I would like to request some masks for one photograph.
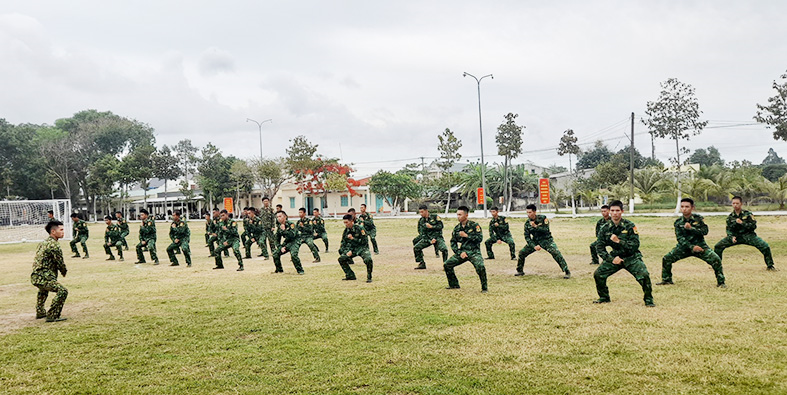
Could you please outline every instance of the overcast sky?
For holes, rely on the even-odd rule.
[[[480,156],[477,85],[461,73],[495,74],[480,83],[486,160],[499,162],[494,136],[506,112],[519,113],[518,124],[526,126],[523,159],[542,165],[569,163],[554,151],[564,129],[573,128],[582,144],[605,138],[612,149],[626,146],[630,112],[643,117],[646,102],[658,98],[659,83],[672,76],[695,87],[703,115],[711,127],[752,123],[756,103],[763,103],[775,93],[770,84],[787,70],[787,1],[399,1],[387,2],[371,1],[30,1],[3,0],[0,9],[0,116],[12,123],[50,123],[85,109],[107,110],[148,123],[156,129],[158,144],[172,144],[187,137],[200,147],[210,141],[227,153],[246,159],[259,155],[259,130],[245,118],[274,121],[263,125],[264,156],[283,156],[291,138],[302,134],[319,145],[318,152],[354,163],[359,175],[369,175],[378,169],[396,170],[420,157],[437,157],[437,134],[450,127],[463,142],[463,161]],[[687,144],[692,149],[715,145],[727,160],[762,160],[770,146],[787,157],[787,143],[773,140],[771,132],[758,125],[708,129]],[[674,155],[674,141],[660,141],[655,148],[662,161]],[[645,134],[636,136],[636,147],[644,154],[650,153],[650,138]],[[636,133],[647,132],[637,119]]]

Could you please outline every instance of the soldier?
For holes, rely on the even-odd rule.
[[[236,271],[243,271],[244,269],[242,258],[240,251],[239,236],[236,222],[230,216],[227,210],[220,210],[220,221],[218,225],[218,233],[219,247],[216,251],[215,256],[215,262],[216,266],[212,269],[224,269],[221,252],[232,249],[235,256],[237,258],[239,267]]]
[[[192,263],[189,246],[190,236],[190,230],[187,224],[183,221],[181,221],[181,210],[175,210],[172,215],[173,221],[170,227],[169,236],[172,242],[167,248],[167,253],[172,266],[179,266],[179,263],[175,255],[175,251],[179,249],[181,250],[185,258],[188,267],[191,267]]]
[[[525,229],[524,233],[526,241],[526,245],[519,253],[516,276],[524,276],[523,270],[526,257],[537,251],[546,250],[558,264],[561,269],[564,273],[564,279],[569,279],[571,275],[566,262],[556,245],[552,237],[549,226],[549,220],[543,215],[537,215],[535,204],[528,204],[526,210],[529,220],[525,224]]]
[[[138,261],[134,263],[138,264],[145,263],[145,258],[143,252],[143,248],[145,248],[149,251],[151,259],[154,261],[154,265],[158,265],[159,263],[156,250],[156,244],[157,238],[155,221],[153,217],[150,217],[148,211],[145,209],[141,209],[140,214],[141,224],[139,232],[139,238],[140,242],[136,247]]]
[[[313,233],[314,233],[312,224],[311,219],[306,216],[306,208],[299,208],[299,215],[300,219],[297,223],[299,234],[301,240],[301,244],[306,244],[310,249],[315,260],[312,262],[315,263],[321,262],[320,261],[319,249],[316,246],[313,241]]]
[[[107,226],[105,233],[104,246],[105,252],[110,257],[106,259],[107,261],[116,260],[111,250],[111,247],[117,247],[118,256],[120,261],[124,261],[123,254],[123,242],[121,236],[121,231],[119,226],[112,223],[112,216],[105,216],[105,222]]]
[[[290,222],[286,213],[282,211],[278,211],[276,215],[278,223],[275,238],[276,244],[276,248],[272,253],[275,266],[275,273],[283,273],[283,269],[281,263],[281,256],[289,251],[294,266],[299,275],[303,275],[304,271],[298,256],[298,252],[301,242],[296,225]]]
[[[249,237],[249,218],[248,214],[249,210],[249,207],[243,207],[241,217],[243,225],[243,231],[240,235],[240,244],[245,247],[247,241]]]
[[[459,289],[460,285],[453,268],[467,261],[472,263],[479,277],[481,284],[482,293],[487,293],[487,277],[480,248],[480,245],[483,239],[482,229],[478,224],[468,219],[469,208],[465,206],[460,206],[457,210],[457,217],[460,223],[454,228],[450,242],[454,255],[444,262],[444,266],[449,286],[445,289]]]
[[[366,233],[372,245],[374,254],[376,255],[380,254],[376,240],[376,227],[374,223],[372,215],[367,212],[367,207],[365,203],[360,205],[361,214],[359,215],[359,219],[363,222],[363,226]]]
[[[355,224],[351,214],[346,214],[343,218],[345,229],[342,236],[341,245],[339,249],[339,256],[338,261],[345,274],[344,280],[356,280],[355,272],[349,267],[354,257],[361,257],[367,268],[367,283],[372,282],[373,261],[366,240],[367,236],[365,230],[360,226]]]
[[[55,322],[67,320],[61,317],[62,310],[69,291],[57,281],[58,271],[64,278],[68,272],[63,259],[62,251],[58,242],[64,235],[63,223],[57,220],[46,223],[45,230],[49,235],[47,239],[39,244],[33,265],[33,270],[31,276],[31,282],[38,290],[36,309],[36,319],[46,318],[46,322]],[[47,313],[45,309],[45,303],[49,292],[57,293]]]
[[[264,252],[265,246],[260,239],[261,235],[264,231],[260,218],[256,216],[257,210],[253,207],[249,207],[247,210],[247,217],[244,221],[244,233],[248,234],[244,243],[245,257],[247,259],[252,259],[251,252],[251,246],[257,243]]]
[[[487,259],[495,259],[492,247],[495,242],[499,244],[504,242],[508,245],[511,259],[512,260],[516,260],[516,250],[515,243],[509,229],[509,224],[504,216],[500,216],[498,207],[493,207],[489,210],[492,215],[492,219],[490,220],[489,231],[490,236],[485,242],[487,254]]]
[[[679,260],[692,256],[703,260],[713,268],[717,281],[717,287],[726,288],[721,260],[716,253],[711,250],[704,240],[704,236],[708,234],[708,227],[701,215],[692,213],[695,207],[693,199],[685,198],[681,200],[680,208],[682,215],[673,223],[678,244],[662,260],[662,281],[655,285],[669,285],[674,284],[672,280],[672,265]]]
[[[204,215],[205,221],[206,219],[205,232],[205,244],[206,248],[211,246],[210,241],[211,233],[213,233],[213,222],[211,214],[206,212]],[[213,255],[212,251],[210,255]]]
[[[218,234],[221,220],[220,217],[220,211],[218,208],[214,208],[211,222],[210,237],[208,241],[208,245],[210,253],[210,257],[215,257],[215,252],[218,248],[220,243]],[[229,257],[229,251],[225,249],[224,254],[225,257]]]
[[[47,213],[48,218],[48,222],[53,222],[58,220],[54,217],[54,211],[52,210],[48,210]]]
[[[86,244],[89,234],[87,223],[81,219],[79,214],[73,213],[71,217],[73,224],[73,238],[70,244],[71,249],[74,254],[71,258],[76,258],[80,257],[77,247],[77,243],[81,244],[84,254],[83,260],[89,258],[88,250]]]
[[[448,258],[448,252],[442,232],[443,228],[443,223],[440,217],[435,214],[430,214],[426,205],[419,206],[420,217],[418,224],[418,236],[412,240],[415,260],[418,265],[415,269],[419,270],[426,269],[425,260],[423,254],[423,250],[433,244],[443,255],[444,264]]]
[[[763,254],[767,270],[774,271],[776,270],[769,245],[755,233],[757,226],[756,220],[751,212],[747,210],[742,210],[742,198],[736,195],[732,200],[733,212],[727,217],[726,224],[726,230],[727,236],[721,240],[715,245],[714,249],[719,258],[723,260],[723,252],[726,248],[737,245],[749,245],[755,247]]]
[[[261,249],[261,254],[257,256],[262,256],[266,261],[269,257],[267,247],[270,247],[271,254],[276,247],[276,243],[274,241],[274,237],[276,226],[276,219],[275,212],[270,205],[270,200],[267,196],[262,198],[263,206],[259,212],[259,216],[261,225],[261,229],[258,242]]]
[[[315,208],[313,211],[313,219],[314,239],[320,239],[324,242],[325,248],[325,252],[328,253],[329,243],[327,233],[325,226],[325,221],[322,217],[319,209]]]
[[[123,246],[126,251],[129,249],[126,238],[130,233],[129,226],[127,222],[123,217],[121,212],[117,211],[115,214],[118,228],[119,228],[121,241]]]
[[[599,264],[599,259],[598,255],[596,251],[597,239],[599,233],[602,227],[610,221],[609,210],[609,205],[602,205],[601,210],[602,218],[597,221],[595,229],[595,236],[594,241],[590,244],[591,260],[591,265]]]
[[[278,204],[274,207],[276,207],[276,212],[283,211],[283,206],[281,204]]]
[[[647,268],[642,260],[642,256],[639,250],[640,242],[637,228],[633,222],[622,218],[623,210],[623,203],[617,199],[609,204],[611,221],[602,227],[597,238],[596,250],[603,261],[593,274],[599,298],[594,303],[610,303],[609,289],[606,284],[607,278],[623,268],[633,275],[643,289],[645,306],[654,307],[651,282]],[[611,251],[607,251],[606,246],[611,247]]]

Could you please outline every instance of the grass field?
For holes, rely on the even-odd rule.
[[[228,269],[216,272],[203,244],[202,222],[192,223],[194,268],[166,266],[166,224],[159,223],[161,266],[134,265],[135,253],[129,251],[125,262],[106,262],[100,243],[104,225],[91,225],[90,260],[67,259],[68,277],[60,279],[70,292],[63,314],[69,321],[48,324],[34,318],[35,290],[29,279],[35,244],[0,245],[0,393],[124,393],[179,394],[203,393],[422,394],[617,393],[787,393],[787,221],[782,217],[759,217],[759,234],[771,244],[779,272],[767,272],[761,256],[752,246],[727,249],[724,264],[729,289],[717,289],[711,267],[693,258],[674,264],[674,286],[654,288],[656,308],[644,308],[641,289],[625,270],[610,278],[611,304],[593,305],[596,295],[588,251],[595,219],[553,219],[552,230],[574,276],[564,281],[556,263],[543,251],[528,258],[525,277],[514,277],[516,263],[507,259],[506,245],[495,246],[497,260],[486,261],[490,293],[481,295],[478,279],[469,263],[456,268],[463,289],[449,291],[440,261],[428,250],[426,271],[415,271],[411,246],[416,220],[377,219],[380,255],[375,258],[374,283],[339,281],[344,276],[336,261],[341,223],[328,222],[332,250],[316,265],[304,245],[301,250],[306,275],[296,275],[287,255],[284,259],[285,274],[274,276],[272,261],[258,258],[246,262],[246,272],[235,272],[234,257],[224,261]],[[661,278],[660,257],[675,245],[670,218],[637,218],[643,251],[654,284]],[[723,217],[709,217],[711,246],[724,235]],[[514,220],[515,240],[522,244],[523,220]],[[366,276],[362,262],[353,265],[360,280]],[[452,216],[445,227],[457,224]],[[132,236],[139,226],[132,223]]]

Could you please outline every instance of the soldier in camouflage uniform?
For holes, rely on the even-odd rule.
[[[240,245],[245,246],[249,236],[249,207],[244,207],[242,211],[241,217],[243,225],[243,231],[240,235]]]
[[[144,257],[143,248],[145,248],[149,251],[151,259],[154,261],[154,265],[159,265],[159,260],[157,256],[156,245],[157,238],[156,227],[154,219],[150,217],[148,211],[141,208],[140,213],[141,224],[139,232],[139,238],[140,242],[136,247],[138,261],[134,263],[138,264],[146,262]]]
[[[123,262],[123,244],[121,236],[121,231],[119,226],[112,223],[112,216],[105,216],[105,222],[107,225],[105,232],[104,245],[105,253],[109,256],[108,261],[115,260],[115,258],[111,250],[111,247],[117,247],[117,251],[119,256],[119,260]]]
[[[516,276],[524,276],[523,270],[526,257],[535,252],[543,249],[549,253],[558,264],[561,269],[564,273],[564,278],[569,279],[571,275],[566,262],[556,245],[552,237],[549,227],[549,220],[543,215],[537,215],[535,205],[531,204],[526,207],[526,211],[529,219],[525,224],[525,229],[524,233],[526,241],[526,245],[519,253]]]
[[[481,284],[482,293],[487,293],[487,276],[484,265],[480,245],[483,240],[482,230],[480,225],[468,219],[469,207],[462,206],[457,209],[457,217],[460,223],[454,228],[450,242],[454,255],[444,262],[444,268],[448,281],[448,285],[447,289],[456,289],[460,288],[459,282],[454,271],[455,267],[467,261],[472,263],[479,277]]]
[[[598,235],[602,227],[607,224],[610,220],[609,211],[609,205],[602,205],[601,210],[602,218],[597,221],[595,228],[595,236],[594,241],[590,244],[591,262],[590,264],[593,265],[599,264],[599,258],[596,250],[597,240]]]
[[[181,210],[175,210],[172,215],[173,221],[170,226],[169,236],[172,242],[167,248],[167,253],[172,266],[179,266],[179,263],[175,255],[175,251],[179,249],[182,251],[188,267],[191,267],[192,263],[189,246],[190,236],[190,230],[187,224],[183,221],[181,221]]]
[[[610,209],[611,221],[602,227],[597,238],[597,252],[603,261],[593,274],[599,298],[594,303],[610,303],[609,289],[606,284],[607,278],[623,268],[633,275],[643,289],[645,306],[654,307],[651,282],[647,268],[642,260],[642,256],[639,250],[640,242],[637,228],[633,222],[622,218],[623,210],[623,203],[617,200],[610,203]],[[607,251],[606,247],[611,247],[611,251]]]
[[[48,222],[52,222],[59,221],[55,218],[54,214],[54,211],[52,210],[48,210],[47,213],[48,218]]]
[[[774,263],[771,250],[768,244],[755,233],[757,227],[757,223],[752,213],[747,210],[742,210],[742,198],[736,195],[732,200],[733,212],[727,217],[726,224],[726,230],[727,236],[721,240],[715,245],[714,249],[719,258],[723,260],[723,251],[727,248],[738,245],[749,245],[755,247],[763,254],[767,270],[775,271]]]
[[[220,215],[220,221],[218,225],[218,233],[219,247],[216,251],[215,260],[216,265],[213,269],[224,269],[221,252],[232,249],[235,256],[238,261],[239,268],[236,271],[243,271],[244,269],[242,258],[240,251],[240,244],[237,223],[230,216],[227,210],[221,210]]]
[[[272,253],[275,267],[274,273],[283,273],[281,261],[281,256],[289,251],[294,266],[299,275],[303,275],[304,271],[298,256],[298,252],[301,242],[296,225],[289,221],[286,212],[280,211],[276,214],[278,223],[275,237],[276,247]]]
[[[694,206],[694,201],[688,197],[681,200],[680,208],[682,215],[673,223],[678,244],[662,259],[662,281],[655,285],[667,285],[674,284],[672,278],[672,265],[679,260],[692,256],[703,260],[713,268],[717,281],[717,287],[726,288],[721,259],[705,242],[704,236],[708,234],[708,227],[701,215],[693,214]]]
[[[73,238],[70,244],[71,249],[74,254],[72,258],[80,257],[77,247],[77,243],[81,244],[84,254],[83,259],[88,259],[89,256],[86,242],[89,236],[88,224],[80,218],[79,214],[73,213],[71,216],[73,224]]]
[[[341,245],[339,249],[339,256],[338,260],[341,267],[345,274],[344,280],[356,280],[355,272],[349,266],[355,257],[361,257],[367,268],[367,283],[372,282],[373,261],[366,240],[367,236],[365,230],[360,226],[355,224],[352,215],[348,214],[343,217],[345,228],[342,236]]]
[[[359,218],[363,223],[363,227],[372,245],[374,254],[376,255],[380,253],[378,247],[376,240],[376,227],[374,223],[372,215],[367,212],[367,208],[366,204],[360,204],[361,215],[360,213]]]
[[[312,219],[314,234],[314,239],[320,239],[324,242],[325,248],[324,252],[328,252],[329,248],[329,244],[327,232],[325,226],[325,221],[322,217],[319,209],[315,208],[313,211],[313,221]]]
[[[264,250],[264,245],[260,240],[260,235],[264,232],[260,218],[256,214],[257,212],[255,207],[249,207],[247,211],[247,217],[244,221],[244,231],[247,235],[246,239],[244,243],[245,257],[247,259],[251,259],[251,246],[254,244],[261,245],[260,248]]]
[[[443,263],[448,259],[448,249],[442,234],[443,228],[443,223],[441,219],[438,215],[429,213],[427,206],[423,205],[419,207],[419,214],[420,216],[418,224],[418,236],[412,240],[415,260],[418,265],[415,269],[419,270],[426,269],[426,266],[423,253],[423,249],[427,248],[432,244],[443,253]]]
[[[511,259],[516,260],[516,250],[515,243],[509,229],[509,224],[504,216],[500,216],[498,207],[493,207],[489,210],[492,215],[492,219],[490,220],[489,231],[490,236],[485,242],[487,254],[487,259],[495,259],[495,258],[492,248],[493,244],[506,242],[504,243],[508,244]]]
[[[210,213],[205,213],[204,217],[206,221],[205,228],[205,244],[206,248],[211,246],[210,241],[211,233],[213,233],[213,221],[212,217]],[[213,255],[213,252],[211,252],[211,255]]]
[[[276,217],[275,212],[270,205],[270,201],[268,197],[262,197],[263,206],[260,210],[258,215],[260,219],[261,229],[258,242],[261,252],[260,256],[267,260],[269,256],[267,247],[270,247],[271,254],[275,250],[276,246],[274,239],[276,223]]]
[[[120,232],[120,236],[122,244],[125,250],[129,250],[126,238],[130,233],[128,222],[123,218],[122,213],[119,211],[115,213],[118,228],[119,228]]]
[[[319,251],[318,247],[314,244],[313,239],[313,233],[314,233],[311,219],[306,216],[306,208],[299,208],[299,215],[300,219],[297,223],[299,234],[301,240],[301,244],[306,244],[310,249],[315,260],[312,262],[315,263],[320,262],[320,258]]]
[[[219,209],[215,208],[213,210],[213,216],[211,222],[210,232],[210,236],[208,240],[208,245],[210,253],[210,257],[215,257],[215,252],[218,248],[220,243],[218,234],[221,220],[220,217],[220,213]],[[225,249],[224,254],[225,257],[229,257],[229,251]]]
[[[49,235],[47,239],[39,244],[33,265],[33,270],[31,276],[31,282],[38,290],[36,309],[36,319],[46,318],[46,322],[53,322],[67,320],[61,317],[62,310],[69,291],[57,281],[58,271],[64,278],[68,272],[63,259],[63,255],[58,240],[64,236],[63,223],[57,220],[48,222],[45,229]],[[57,293],[47,313],[45,309],[45,303],[49,292]]]

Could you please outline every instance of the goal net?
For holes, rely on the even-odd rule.
[[[70,240],[72,235],[71,205],[69,200],[38,200],[0,201],[0,244],[23,242],[37,242],[46,239],[47,235],[44,228],[49,221],[48,213],[50,209],[54,214],[54,218],[64,223],[65,233],[65,239]]]

